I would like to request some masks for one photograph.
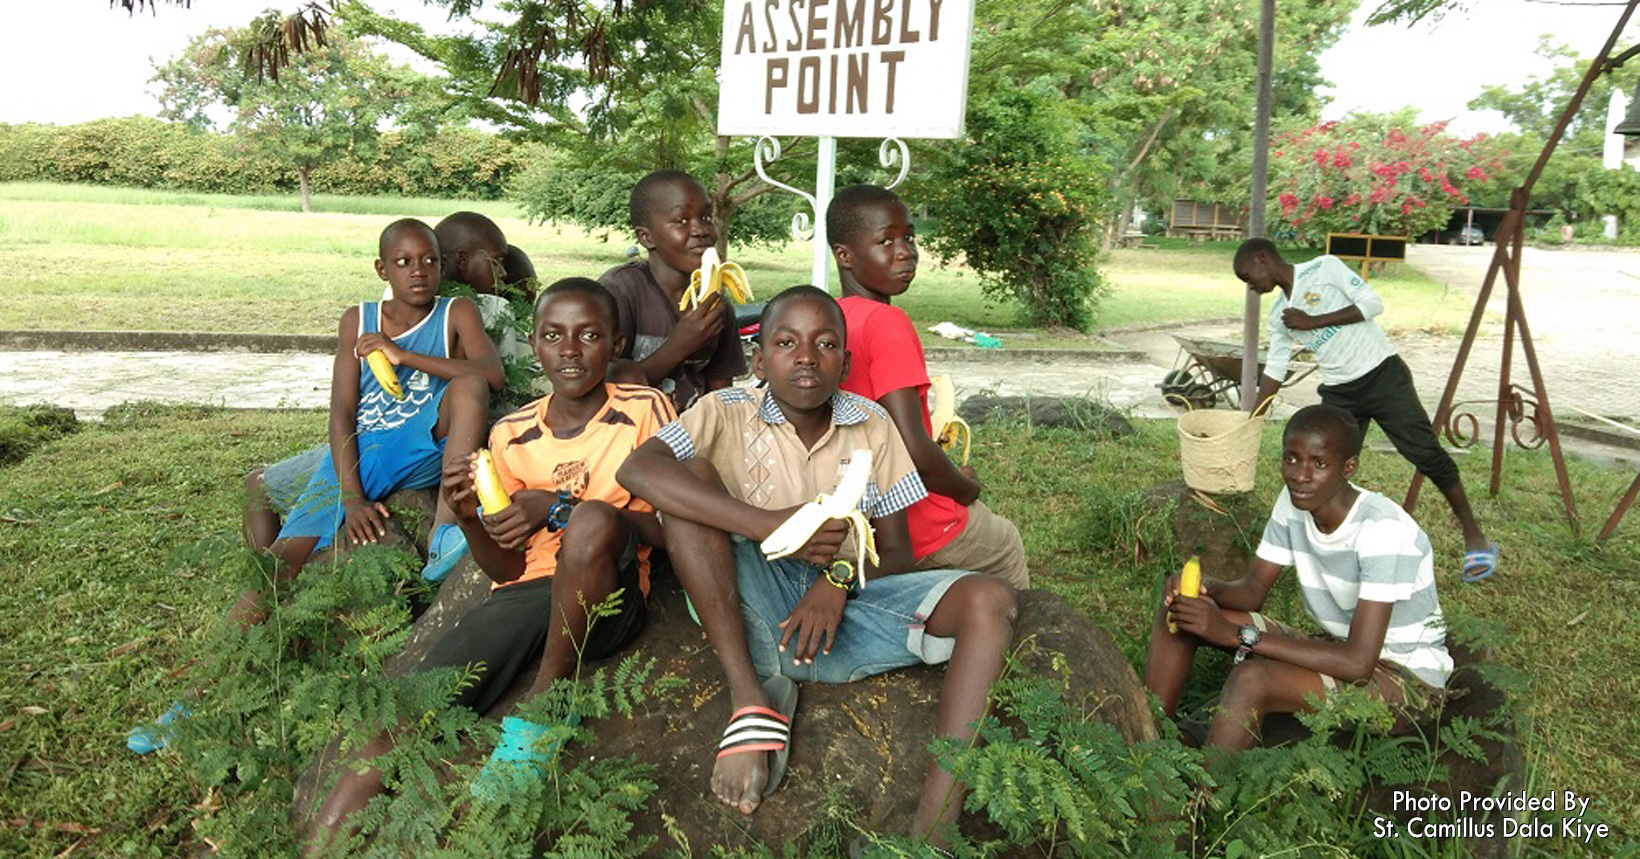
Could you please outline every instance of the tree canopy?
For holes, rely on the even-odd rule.
[[[266,28],[283,26],[280,15],[272,11],[245,29],[212,29],[193,40],[178,56],[158,67],[153,80],[159,84],[163,117],[201,128],[225,126],[247,145],[293,168],[298,176],[304,211],[309,210],[309,178],[312,170],[349,152],[368,150],[386,124],[425,128],[438,113],[422,77],[369,51],[363,43],[334,36],[289,58],[291,64],[279,78],[259,74],[260,67],[240,61],[246,52],[259,49]],[[225,111],[232,118],[220,123],[214,115]]]

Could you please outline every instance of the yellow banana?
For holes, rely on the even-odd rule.
[[[488,450],[482,448],[478,450],[474,468],[474,483],[479,502],[485,514],[494,514],[508,507],[512,503],[509,495],[502,486],[500,478]]]
[[[721,289],[727,290],[728,296],[734,303],[743,304],[752,300],[753,294],[750,288],[749,281],[744,271],[738,264],[731,262],[724,262],[719,266],[720,285]]]
[[[1201,570],[1198,556],[1192,555],[1183,567],[1179,582],[1179,592],[1181,596],[1195,598],[1200,596],[1201,576]],[[1177,625],[1170,621],[1168,625],[1170,633],[1177,633]]]
[[[405,394],[397,376],[395,369],[383,351],[376,350],[369,353],[366,357],[366,362],[379,385],[391,396],[396,400],[405,400]]]
[[[857,554],[856,566],[861,589],[865,584],[866,561],[876,565],[879,559],[875,544],[874,531],[867,518],[858,506],[868,487],[872,465],[872,456],[870,450],[862,449],[854,452],[842,478],[831,494],[822,494],[814,501],[804,505],[769,535],[761,544],[761,548],[770,560],[786,557],[800,550],[823,524],[830,519],[846,519],[849,523]]]
[[[942,375],[931,378],[930,398],[934,401],[931,410],[931,425],[934,429],[934,438],[941,448],[949,452],[954,448],[960,438],[962,445],[961,465],[968,465],[971,442],[971,427],[961,418],[956,416],[954,386],[950,378]]]
[[[691,273],[690,282],[678,304],[679,312],[686,311],[705,302],[711,294],[727,291],[727,297],[735,303],[744,303],[752,299],[749,282],[743,269],[737,264],[730,262],[721,262],[714,248],[708,248],[703,254],[700,268]]]

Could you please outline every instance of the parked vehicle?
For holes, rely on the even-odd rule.
[[[1447,243],[1463,245],[1484,245],[1484,234],[1480,227],[1473,226],[1466,226],[1447,233]]]

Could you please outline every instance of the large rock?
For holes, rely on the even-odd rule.
[[[667,706],[652,707],[630,719],[618,716],[591,725],[598,738],[591,748],[572,748],[568,754],[627,755],[654,766],[657,789],[645,814],[636,815],[637,835],[652,835],[670,845],[659,814],[664,811],[697,850],[713,845],[806,844],[823,808],[840,800],[857,812],[856,822],[867,831],[902,832],[909,830],[928,759],[926,747],[933,734],[943,672],[939,667],[913,667],[848,685],[802,684],[788,775],[782,787],[749,819],[727,809],[710,796],[709,778],[717,743],[731,711],[718,664],[701,630],[690,618],[676,578],[665,576],[655,579],[646,629],[627,654],[655,658],[658,675],[688,678],[690,684]],[[1071,695],[1132,742],[1155,738],[1143,685],[1109,636],[1051,592],[1033,590],[1020,593],[1016,641],[1032,640],[1020,653],[1027,668],[1047,674],[1054,652],[1069,656]],[[390,662],[389,671],[397,675],[413,669],[451,620],[484,598],[489,583],[470,561],[451,574],[434,603],[418,620],[403,653]],[[316,807],[316,789],[334,760],[328,755],[309,769],[298,785],[293,812],[300,817]],[[533,675],[531,670],[488,716],[496,719],[512,710]]]
[[[1046,397],[998,396],[982,394],[969,397],[962,402],[957,411],[960,416],[972,425],[996,419],[1026,421],[1037,426],[1063,427],[1093,432],[1109,438],[1126,437],[1134,432],[1132,425],[1105,401],[1082,397]]]

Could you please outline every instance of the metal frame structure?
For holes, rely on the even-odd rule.
[[[1455,395],[1499,272],[1504,274],[1507,297],[1491,465],[1490,494],[1496,496],[1500,488],[1506,420],[1517,443],[1533,448],[1546,441],[1551,451],[1566,514],[1574,535],[1580,533],[1580,524],[1554,418],[1520,295],[1520,262],[1526,214],[1532,189],[1598,75],[1609,71],[1640,50],[1631,50],[1608,62],[1613,48],[1640,2],[1631,0],[1567,106],[1522,185],[1511,193],[1510,206],[1495,236],[1495,250],[1433,423],[1453,443],[1472,443],[1478,435],[1478,419],[1468,411],[1453,412]],[[1517,334],[1532,383],[1530,390],[1511,381],[1513,347]],[[1640,490],[1638,476],[1600,537],[1607,537]],[[1410,512],[1415,508],[1424,476],[1415,472],[1402,507]],[[1529,424],[1531,435],[1522,440],[1521,423]]]
[[[831,252],[825,230],[825,213],[835,190],[836,137],[818,137],[815,193],[809,192],[772,178],[766,169],[781,158],[782,150],[778,137],[765,135],[759,139],[754,149],[754,167],[758,176],[769,185],[796,195],[808,203],[814,215],[799,211],[793,217],[790,229],[795,240],[813,242],[811,280],[814,285],[826,290]],[[888,170],[899,170],[896,178],[885,187],[891,189],[903,182],[910,170],[910,153],[907,144],[899,138],[887,138],[880,143],[878,156],[880,166]]]

